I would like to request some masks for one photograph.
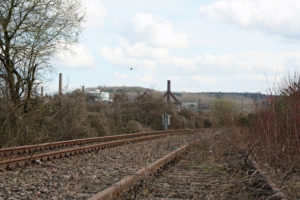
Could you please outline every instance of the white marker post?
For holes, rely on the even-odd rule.
[[[162,123],[164,127],[164,130],[168,130],[168,127],[170,124],[171,115],[164,114],[163,116],[162,114]]]

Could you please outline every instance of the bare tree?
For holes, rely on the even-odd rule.
[[[20,105],[20,100],[23,96],[25,99],[24,111],[26,111],[31,97],[33,87],[36,80],[40,77],[42,72],[50,67],[50,59],[59,45],[69,43],[76,42],[80,31],[84,13],[81,9],[81,5],[80,0],[0,0],[0,82],[3,82],[7,91],[5,93],[16,107]]]

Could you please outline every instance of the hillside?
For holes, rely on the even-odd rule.
[[[185,103],[190,103],[192,102],[210,105],[215,99],[221,98],[225,98],[230,100],[234,102],[239,106],[245,111],[253,110],[254,106],[254,101],[258,101],[262,99],[267,98],[267,95],[259,93],[252,93],[244,92],[246,93],[231,92],[227,93],[221,92],[172,92],[180,102]],[[109,87],[99,87],[103,89],[103,91],[108,92],[112,94],[123,92],[127,94],[129,98],[134,98],[140,95],[142,95],[145,91],[153,93],[155,95],[163,95],[166,91],[158,91],[146,88],[140,87],[115,86]]]

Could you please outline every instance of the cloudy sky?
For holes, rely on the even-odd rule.
[[[81,35],[79,44],[71,46],[73,53],[59,52],[53,62],[55,71],[48,85],[48,90],[56,91],[58,73],[63,73],[64,83],[68,85],[69,90],[85,85],[86,87],[97,86],[140,86],[160,90],[166,90],[166,80],[171,80],[173,90],[179,91],[202,92],[212,91],[235,92],[265,92],[274,81],[289,73],[300,71],[300,0],[157,0],[81,0],[86,10],[86,20],[84,24],[85,28]]]

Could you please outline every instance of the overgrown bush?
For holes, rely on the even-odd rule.
[[[195,111],[191,109],[189,109],[183,108],[179,113],[183,118],[185,128],[195,129],[196,128],[202,128],[203,124],[200,117],[200,113]]]
[[[111,112],[110,116],[112,117],[115,127],[115,132],[119,134],[120,133],[130,133],[133,129],[128,126],[129,121],[133,126],[133,121],[135,121],[135,127],[137,122],[139,124],[145,129],[150,130],[163,130],[162,119],[162,115],[165,114],[171,115],[172,122],[169,129],[183,128],[183,120],[182,115],[180,118],[177,108],[174,104],[169,104],[161,97],[156,97],[151,93],[141,97],[142,98],[137,98],[132,101],[128,101],[128,97],[123,93],[117,95],[117,97],[112,105],[111,109],[110,107]]]
[[[87,114],[85,102],[83,96],[78,93],[72,93],[62,96],[55,96],[47,103],[41,99],[35,99],[32,103],[28,112],[24,112],[21,106],[20,107],[16,107],[7,100],[2,99],[0,106],[0,146],[11,146],[27,144],[31,144],[49,141],[65,140],[66,139],[79,138],[85,136],[89,136],[90,131],[88,122],[87,121]]]
[[[113,102],[98,102],[87,98],[79,90],[59,96],[47,97],[43,99],[39,98],[33,99],[28,112],[24,112],[21,106],[17,108],[7,100],[0,98],[0,147],[21,145],[72,139],[89,137],[129,133],[163,129],[162,120],[162,115],[165,114],[171,115],[171,124],[168,129],[191,128],[195,128],[202,127],[200,113],[190,110],[181,108],[171,103],[167,103],[161,96],[156,96],[151,93],[130,100],[124,91],[115,94]]]
[[[65,140],[69,139],[80,138],[88,136],[93,136],[89,134],[90,132],[90,125],[87,121],[87,117],[88,115],[86,107],[85,98],[80,92],[75,92],[60,96],[54,96],[49,107],[49,114],[51,118],[52,122],[52,126],[48,128],[50,128],[51,132],[51,136],[59,140]]]
[[[1,146],[5,145],[9,146],[19,144],[19,141],[24,139],[23,138],[22,133],[20,133],[20,129],[17,127],[22,127],[22,118],[19,111],[18,110],[14,108],[13,104],[8,101],[6,101],[3,99],[1,99],[0,108],[0,144]]]
[[[223,98],[219,98],[214,101],[211,107],[211,113],[212,123],[214,127],[218,127],[231,126],[233,125],[235,121],[234,119],[237,113],[237,109],[235,103],[227,99]]]
[[[94,134],[89,133],[92,135],[101,136],[109,135],[113,133],[112,126],[112,121],[106,116],[102,113],[98,113],[94,112],[88,114],[88,118],[87,121],[89,122],[90,126],[90,131],[96,133]]]
[[[264,101],[263,106],[258,107],[256,113],[255,117],[252,121],[250,134],[253,142],[258,146],[257,151],[257,155],[260,155],[271,167],[285,169],[290,169],[299,164],[300,160],[300,108],[300,79],[299,75],[295,75],[295,76],[286,80],[282,88],[280,88],[277,95],[271,95],[268,99]]]

